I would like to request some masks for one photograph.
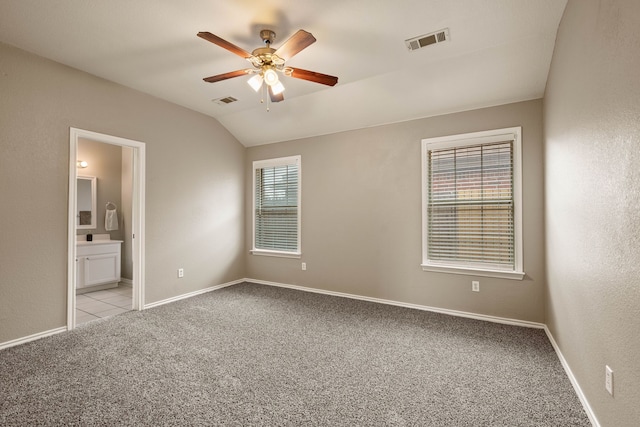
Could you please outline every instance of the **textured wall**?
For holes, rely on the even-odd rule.
[[[251,186],[252,160],[302,154],[302,260],[247,255],[247,275],[251,278],[489,315],[539,322],[544,320],[543,194],[542,167],[542,100],[525,102],[306,139],[249,148],[247,158],[246,192],[247,216],[246,245],[251,248]],[[421,139],[512,126],[523,126],[523,157],[524,267],[527,274],[523,281],[427,272],[421,270]],[[481,293],[471,292],[471,279],[481,282]],[[301,271],[300,261],[307,262],[308,271]]]
[[[69,128],[74,127],[146,142],[146,304],[241,278],[244,274],[243,240],[244,236],[244,147],[214,119],[0,43],[0,193],[3,203],[0,226],[0,343],[60,327],[66,326],[68,173],[69,167]],[[185,268],[185,279],[177,279],[176,270],[179,266]]]
[[[637,0],[570,0],[560,25],[545,98],[545,125],[547,257],[548,274],[547,323],[601,424],[605,426],[637,426],[640,419],[640,222],[640,4]],[[615,396],[611,397],[604,389],[606,364],[614,370]]]

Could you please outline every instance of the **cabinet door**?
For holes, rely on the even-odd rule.
[[[84,286],[90,286],[112,282],[116,282],[120,280],[119,273],[119,257],[117,253],[110,253],[112,254],[96,255],[87,256],[84,260]]]

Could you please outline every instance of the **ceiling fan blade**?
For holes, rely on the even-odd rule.
[[[241,70],[238,70],[205,78],[203,80],[206,82],[212,83],[228,79],[245,75],[246,75],[253,70],[250,69],[245,69]]]
[[[328,75],[312,71],[296,68],[291,68],[291,72],[290,76],[296,78],[310,81],[330,86],[336,85],[338,81],[338,77]]]
[[[276,50],[275,54],[281,58],[286,61],[316,41],[315,37],[310,33],[303,30],[299,30],[291,37],[281,46]]]
[[[276,95],[277,94],[274,94],[271,86],[269,86],[268,89],[269,94],[271,102],[279,102],[284,100],[284,96],[282,92]]]
[[[223,48],[245,59],[251,57],[252,55],[243,49],[215,35],[209,32],[200,32],[196,35],[202,38]]]

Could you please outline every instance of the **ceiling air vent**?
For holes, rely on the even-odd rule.
[[[211,100],[219,105],[220,105],[224,106],[234,102],[238,101],[236,98],[229,96],[221,98]]]
[[[445,29],[432,33],[412,38],[404,41],[409,51],[417,50],[434,44],[443,42],[449,40],[449,29],[445,27]]]

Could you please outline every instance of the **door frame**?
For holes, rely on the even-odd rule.
[[[139,311],[144,309],[145,292],[145,176],[145,143],[128,139],[81,129],[70,127],[70,144],[68,230],[67,317],[67,330],[73,330],[76,325],[76,268],[75,264],[76,254],[76,197],[78,172],[77,167],[77,160],[78,139],[83,138],[98,142],[132,148],[133,154],[132,228],[133,294],[133,309]]]

